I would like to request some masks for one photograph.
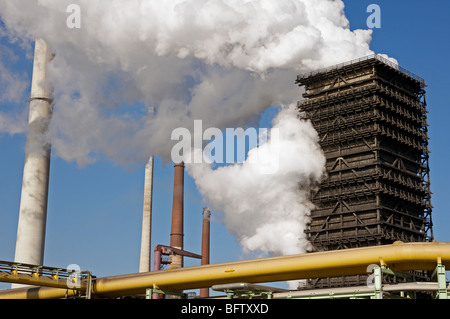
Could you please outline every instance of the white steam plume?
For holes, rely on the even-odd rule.
[[[317,186],[324,174],[325,158],[318,143],[318,135],[309,121],[298,119],[295,107],[291,106],[280,111],[273,121],[273,130],[278,130],[277,141],[270,140],[275,137],[269,135],[267,142],[250,150],[245,162],[213,169],[209,164],[186,164],[187,170],[195,180],[197,187],[207,201],[211,209],[224,212],[224,223],[247,252],[258,251],[272,255],[283,255],[305,253],[308,247],[308,242],[303,231],[306,227],[312,206],[309,198],[311,189]],[[274,164],[276,169],[271,171],[266,170],[267,163]]]
[[[82,166],[94,161],[102,154],[121,164],[137,162],[144,164],[152,153],[169,160],[171,131],[177,127],[192,128],[194,119],[202,119],[205,126],[220,128],[242,126],[256,120],[261,111],[272,105],[289,104],[299,99],[298,89],[293,83],[297,74],[372,53],[369,48],[371,30],[350,30],[342,1],[320,0],[159,0],[130,0],[126,1],[102,0],[16,0],[0,2],[0,15],[5,27],[0,34],[29,43],[36,37],[44,37],[57,55],[51,64],[50,79],[55,85],[55,104],[50,135],[54,153],[68,161],[75,161]],[[66,11],[69,4],[79,4],[81,11],[81,28],[70,29],[65,25],[69,15]]]
[[[0,44],[0,105],[6,105],[0,108],[0,137],[2,133],[14,134],[26,132],[27,116],[27,108],[25,107],[15,108],[15,106],[27,98],[25,94],[28,87],[28,76],[23,72],[15,72],[12,70],[18,63],[18,56],[9,48],[5,45]]]
[[[289,105],[300,98],[300,93],[294,82],[296,75],[373,53],[370,49],[371,30],[350,30],[342,0],[135,0],[16,0],[0,2],[0,16],[4,26],[0,34],[28,44],[37,37],[45,38],[56,54],[50,66],[50,80],[54,85],[55,105],[49,134],[53,150],[57,156],[83,166],[95,161],[103,155],[121,164],[146,163],[150,155],[160,156],[166,160],[170,159],[172,130],[178,127],[193,128],[194,120],[203,120],[203,127],[242,127],[257,122],[259,114],[270,106]],[[323,172],[323,157],[317,145],[317,136],[309,122],[296,119],[291,110],[280,111],[274,125],[283,128],[279,172],[275,174],[258,175],[247,164],[211,169],[208,165],[188,168],[205,198],[224,213],[226,224],[247,250],[260,250],[274,254],[289,254],[305,251],[306,244],[303,232],[311,206],[308,199],[309,189],[316,184]],[[79,4],[81,11],[81,29],[66,28],[68,4]]]

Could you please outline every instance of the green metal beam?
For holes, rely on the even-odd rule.
[[[373,299],[383,299],[382,282],[382,268],[380,267],[374,267],[373,271],[374,279],[374,294]]]
[[[438,285],[438,289],[436,294],[436,298],[439,299],[449,299],[449,294],[447,290],[447,285],[445,273],[445,265],[444,265],[439,262],[438,263],[432,277],[437,279]]]

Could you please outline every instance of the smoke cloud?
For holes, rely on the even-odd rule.
[[[146,163],[151,154],[170,161],[172,130],[178,127],[193,129],[194,120],[203,120],[203,127],[243,127],[257,123],[261,112],[272,106],[290,105],[299,99],[301,93],[294,83],[296,75],[373,53],[370,49],[371,30],[350,30],[342,1],[322,0],[158,0],[130,0],[126,1],[104,0],[15,0],[0,2],[0,15],[4,25],[0,33],[29,45],[36,37],[43,37],[57,54],[49,66],[50,81],[54,84],[55,104],[49,134],[55,155],[81,166],[87,165],[105,156],[120,164]],[[188,168],[203,196],[217,210],[223,211],[226,225],[248,251],[260,250],[272,254],[287,254],[304,252],[307,246],[303,233],[311,207],[308,197],[310,188],[315,186],[322,175],[324,160],[317,143],[317,135],[309,122],[298,120],[291,108],[284,108],[273,123],[282,129],[280,167],[278,174],[258,174],[246,163],[213,169],[205,164]],[[68,4],[79,4],[81,11],[81,28],[69,29],[66,24]],[[5,131],[5,116],[11,119],[18,115],[0,113],[0,130]],[[0,80],[12,83],[8,77]]]
[[[299,93],[293,82],[297,74],[371,53],[369,48],[371,30],[350,30],[342,1],[318,0],[285,0],[281,1],[261,0],[246,1],[226,0],[135,0],[123,1],[101,0],[17,0],[0,2],[0,14],[5,30],[0,33],[28,44],[37,37],[44,37],[57,55],[50,66],[50,80],[54,85],[55,105],[50,135],[55,155],[83,166],[93,162],[103,155],[121,164],[145,163],[151,154],[170,159],[170,133],[176,127],[192,128],[194,119],[202,119],[205,126],[222,128],[242,126],[256,122],[261,111],[272,105],[289,104],[299,99]],[[70,14],[66,12],[68,6],[74,3],[80,6],[80,28],[69,29],[66,24]]]
[[[14,72],[11,66],[17,65],[19,58],[7,45],[0,44],[0,104],[6,104],[0,111],[0,133],[17,134],[26,131],[27,116],[26,112],[27,108],[23,107],[16,109],[12,106],[26,99],[25,91],[29,87],[28,78],[25,72]]]
[[[214,168],[207,164],[186,164],[187,171],[195,179],[197,187],[214,211],[223,212],[224,223],[241,244],[245,252],[259,251],[271,255],[283,255],[305,253],[308,247],[308,242],[303,232],[309,220],[310,211],[313,207],[310,201],[310,191],[317,186],[324,174],[325,158],[318,143],[318,135],[308,120],[298,120],[295,105],[282,109],[273,120],[272,130],[278,130],[277,142],[271,141],[274,137],[269,134],[267,141],[249,151],[247,159],[242,163]],[[272,171],[265,170],[267,164],[276,163],[276,170]]]

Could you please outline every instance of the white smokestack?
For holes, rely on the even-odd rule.
[[[153,172],[154,163],[153,165],[154,158],[151,156],[145,167],[144,197],[143,206],[142,232],[141,239],[140,263],[139,268],[139,272],[147,272],[151,271],[151,233],[152,211]]]
[[[15,256],[15,262],[19,262],[39,265],[43,264],[47,207],[49,177],[50,155],[51,150],[50,145],[47,141],[47,131],[52,111],[51,105],[52,97],[47,81],[47,65],[51,58],[48,44],[42,39],[36,39],[35,44],[35,51],[30,101],[29,120],[21,197]]]

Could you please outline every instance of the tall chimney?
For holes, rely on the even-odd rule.
[[[20,205],[15,255],[15,262],[43,265],[46,221],[48,193],[50,160],[51,147],[48,141],[47,133],[52,111],[52,94],[47,81],[47,65],[52,57],[47,43],[42,39],[36,39],[34,61],[30,96],[29,101],[29,114],[27,138]]]
[[[184,202],[183,198],[184,194],[184,162],[174,164],[175,169],[174,174],[173,204],[172,213],[172,221],[170,239],[170,246],[176,248],[183,250],[183,210]],[[183,257],[179,255],[171,255],[170,258],[171,263],[169,268],[179,268],[183,267]]]
[[[202,230],[202,239],[201,254],[202,258],[201,261],[201,265],[205,265],[209,264],[210,260],[209,256],[210,252],[210,215],[211,215],[210,211],[206,206],[203,210],[202,215],[203,219]],[[201,288],[200,291],[200,297],[205,298],[209,297],[209,288]]]
[[[150,266],[151,256],[151,239],[152,205],[152,195],[153,173],[153,156],[151,156],[145,168],[144,196],[143,205],[143,214],[142,225],[141,244],[140,259],[139,272],[150,272],[151,270]]]

